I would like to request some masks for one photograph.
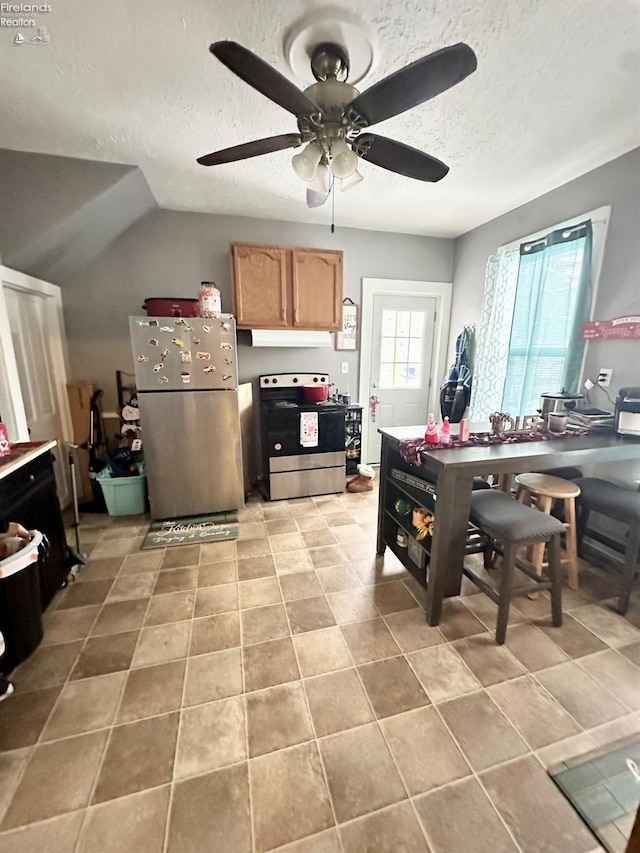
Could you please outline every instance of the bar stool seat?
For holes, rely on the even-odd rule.
[[[490,547],[502,553],[502,574],[499,591],[494,590],[487,582],[468,567],[463,568],[464,574],[499,606],[496,628],[496,642],[502,645],[505,641],[515,568],[519,569],[536,582],[530,590],[551,589],[552,622],[556,627],[562,624],[561,588],[562,584],[560,557],[560,536],[564,531],[564,525],[554,517],[525,506],[503,492],[494,489],[473,491],[471,498],[470,521],[491,539]],[[549,541],[548,580],[517,559],[517,551],[521,546]]]
[[[533,496],[537,510],[550,515],[554,501],[561,499],[564,503],[564,519],[566,555],[561,562],[568,565],[568,586],[572,589],[578,589],[578,567],[576,513],[575,500],[580,494],[580,487],[577,482],[564,479],[543,473],[525,473],[516,476],[517,491],[516,498],[523,503],[530,504]],[[539,575],[544,565],[544,544],[538,544],[530,550],[530,564]]]
[[[640,572],[639,552],[640,548],[640,493],[599,478],[581,478],[575,482],[582,489],[578,502],[578,547],[582,551],[582,542],[586,530],[589,514],[592,510],[622,522],[628,525],[628,539],[624,553],[620,596],[618,604],[618,611],[622,616],[627,612],[632,586],[635,578]]]

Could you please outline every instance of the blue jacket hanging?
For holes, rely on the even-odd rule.
[[[440,402],[442,418],[447,417],[451,423],[460,423],[469,404],[472,384],[472,374],[470,368],[472,341],[472,330],[466,325],[456,340],[456,353],[455,362],[450,368],[441,385]]]

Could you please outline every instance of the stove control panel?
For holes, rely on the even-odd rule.
[[[285,373],[260,376],[259,380],[260,388],[290,388],[299,386],[310,385],[326,386],[330,385],[330,379],[328,373]]]

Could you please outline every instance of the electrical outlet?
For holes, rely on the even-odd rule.
[[[587,378],[584,383],[584,386],[588,392],[590,390],[594,387],[594,383],[591,379]]]
[[[341,363],[341,370],[342,374],[346,374],[348,373],[349,363],[345,361]]]
[[[597,383],[600,387],[609,387],[612,376],[612,369],[600,369],[598,374]]]

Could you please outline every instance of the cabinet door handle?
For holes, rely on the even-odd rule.
[[[294,322],[296,322],[298,321],[299,313],[297,308],[294,308]]]
[[[283,306],[281,310],[281,320],[284,322],[286,318],[285,315],[285,307]]]

